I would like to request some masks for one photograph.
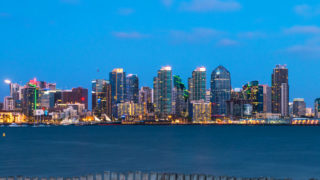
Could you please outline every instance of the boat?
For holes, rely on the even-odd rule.
[[[8,125],[8,127],[19,127],[21,126],[15,123],[10,123],[12,124]]]

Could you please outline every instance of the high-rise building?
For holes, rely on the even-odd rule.
[[[271,95],[271,87],[267,85],[261,85],[263,88],[263,112],[266,113],[271,113],[272,111]]]
[[[314,106],[315,119],[316,118],[320,118],[320,98],[316,98],[318,99],[315,99]]]
[[[148,113],[152,113],[154,108],[153,107],[153,90],[149,87],[144,86],[142,87],[141,88],[139,92],[139,102],[142,106],[143,111],[143,115],[147,115]]]
[[[263,111],[263,86],[259,86],[259,82],[257,81],[251,81],[243,86],[243,91],[245,98],[246,99],[250,101],[250,104],[252,104],[253,112],[254,114],[258,113],[262,113]]]
[[[139,79],[137,75],[133,74],[128,74],[126,78],[126,87],[127,97],[127,101],[135,103],[138,103],[139,101]]]
[[[36,109],[40,108],[40,92],[38,87],[34,84],[29,83],[23,88],[22,89],[22,111],[24,115],[29,116],[33,116],[34,114],[34,110],[38,110]]]
[[[117,105],[118,103],[122,103],[126,101],[126,74],[122,68],[115,68],[117,69],[113,69],[112,72],[109,73],[109,80],[111,85],[112,103],[112,114],[114,117],[118,117],[117,112]]]
[[[226,101],[230,100],[231,88],[231,78],[230,73],[226,68],[222,66],[219,66],[212,72],[211,77],[211,93],[212,99],[211,99],[213,115],[225,115],[226,113]]]
[[[97,79],[92,81],[92,112],[98,117],[105,117],[105,115],[109,117],[110,118],[112,114],[111,97],[111,86],[109,82],[103,79]]]
[[[172,112],[172,68],[169,66],[164,66],[166,67],[162,67],[158,72],[157,77],[154,78],[154,103],[155,113],[161,118],[167,118]]]
[[[21,88],[22,88],[19,84],[15,83],[10,83],[10,96],[12,97],[14,104],[14,109],[20,109],[21,107]]]
[[[303,98],[295,98],[293,102],[293,115],[296,117],[301,117],[306,115],[306,104]]]
[[[190,96],[190,100],[192,101],[205,100],[206,98],[206,68],[204,67],[199,67],[201,68],[197,68],[192,72],[192,76],[189,80],[190,82],[188,83],[192,86],[189,87]]]
[[[289,116],[289,87],[287,83],[282,83],[281,86],[281,116],[285,117],[288,116]]]
[[[4,99],[4,105],[3,110],[9,111],[13,111],[15,109],[14,100],[12,96],[6,96]]]
[[[0,111],[3,110],[4,106],[4,105],[1,101],[0,103]]]
[[[227,101],[227,116],[228,116],[234,119],[237,119],[250,116],[252,115],[252,108],[251,101],[247,100],[245,93],[240,89],[242,88],[235,88],[235,89],[231,91],[231,96],[230,100]]]
[[[72,88],[72,90],[68,90],[62,91],[62,103],[67,104],[75,104],[79,103],[80,104],[84,104],[86,109],[88,109],[88,89],[80,87],[76,88]]]
[[[281,113],[282,116],[288,116],[289,114],[289,106],[288,108],[289,100],[289,93],[288,74],[288,70],[286,66],[287,65],[278,65],[273,69],[272,80],[272,113]]]
[[[185,117],[188,110],[187,109],[187,102],[186,89],[184,84],[182,81],[181,77],[177,75],[174,75],[173,78],[173,85],[174,83],[173,90],[173,113],[178,117]]]

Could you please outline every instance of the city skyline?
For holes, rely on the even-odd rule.
[[[280,2],[273,0],[264,3],[239,0],[226,1],[222,0],[194,0],[190,1],[160,0],[147,2],[139,0],[133,3],[129,1],[113,2],[93,2],[82,0],[55,0],[48,2],[34,0],[21,4],[10,1],[1,2],[0,15],[0,27],[2,31],[0,49],[0,62],[4,65],[0,75],[0,79],[8,78],[15,82],[25,82],[34,77],[51,82],[57,82],[59,88],[68,89],[78,86],[90,88],[92,79],[107,79],[109,71],[116,67],[122,67],[129,73],[138,74],[143,86],[153,86],[150,77],[163,65],[171,65],[176,73],[180,75],[184,82],[190,76],[190,72],[197,67],[205,66],[208,73],[220,64],[227,68],[232,74],[232,86],[241,88],[244,83],[258,80],[262,84],[271,84],[270,74],[275,64],[287,64],[289,69],[290,101],[295,97],[304,97],[309,107],[313,105],[313,100],[318,97],[319,84],[313,82],[318,82],[319,52],[319,2],[311,0],[305,1],[294,0],[287,2]],[[0,83],[0,100],[9,92],[4,83]]]
[[[219,65],[210,72],[205,66],[198,66],[189,72],[189,75],[185,75],[188,77],[186,78],[181,78],[183,85],[184,83],[186,87],[188,90],[188,82],[192,76],[190,73],[194,73],[197,69],[205,68],[204,69],[206,76],[206,90],[210,90],[211,82],[210,82],[212,77],[211,73],[218,68],[221,67],[226,68],[223,66]],[[128,75],[124,75],[128,72],[123,68],[112,68],[108,74],[103,78],[96,78],[96,81],[98,79],[105,80],[109,82],[111,76],[110,76],[112,72],[123,73],[124,73],[123,79],[125,82],[129,75],[133,75],[140,79],[140,78],[139,73],[128,73]],[[51,83],[57,84],[57,89],[70,89],[70,90],[76,87],[80,87],[88,89],[88,101],[88,105],[89,109],[92,109],[92,94],[91,89],[92,91],[92,85],[91,83],[94,79],[89,82],[90,84],[87,86],[76,85],[72,87],[64,88],[60,87],[58,82],[50,82]],[[293,102],[295,98],[301,98],[305,99],[308,108],[309,107],[313,107],[314,105],[314,100],[317,98],[311,99],[311,102],[308,102],[304,96],[294,97],[293,98],[291,93],[292,92],[290,92],[289,101],[289,102]],[[244,83],[240,86],[238,87],[233,86],[232,81],[233,83],[233,76],[232,72],[230,72],[231,80],[231,89],[235,90],[236,89],[242,89],[246,84],[251,82],[253,81],[257,81],[261,82],[258,80],[254,80],[246,82],[242,82]],[[138,85],[139,89],[142,87],[149,87],[153,89],[154,85],[153,84],[149,85],[150,84],[148,83],[143,82],[140,80]],[[172,72],[172,79],[173,77],[174,76],[180,76],[179,72],[174,71],[174,67],[168,65],[164,66],[160,67],[163,68],[170,67]],[[8,80],[13,83],[17,83],[21,85],[24,85],[24,83],[29,82],[30,79],[25,82],[19,81],[14,81],[8,78],[7,77],[4,81],[8,81]],[[8,94],[4,94],[2,100],[0,100],[2,103],[4,98],[10,95],[10,90],[7,86],[8,90]],[[258,83],[261,85],[267,85],[271,88],[272,84],[273,83]],[[285,65],[275,65],[277,66],[273,68],[277,68],[279,66],[287,66]],[[35,76],[31,81],[36,81],[37,79]],[[127,92],[128,87],[124,87],[124,91]],[[41,79],[37,80],[42,81],[49,82],[49,81]],[[8,85],[4,82],[3,82],[3,84]],[[290,86],[290,91],[291,91],[292,91],[291,87]],[[288,79],[290,83],[290,78],[289,79],[288,77]],[[290,72],[290,69],[288,67],[289,71]],[[271,77],[271,82],[272,82],[272,78]],[[290,73],[289,74],[289,78],[290,77]],[[100,71],[100,68],[99,70],[96,71]],[[155,76],[155,74],[152,75]],[[125,86],[127,86],[126,83]],[[272,71],[271,74],[272,76]]]

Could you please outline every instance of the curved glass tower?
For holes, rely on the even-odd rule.
[[[222,66],[219,66],[212,72],[211,77],[211,92],[212,96],[211,101],[212,105],[212,111],[213,115],[225,115],[226,113],[226,101],[230,100],[231,92],[231,80],[230,73],[226,68]]]

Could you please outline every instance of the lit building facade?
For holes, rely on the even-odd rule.
[[[271,113],[272,111],[271,95],[272,95],[271,87],[267,85],[261,85],[263,88],[263,112],[266,113]]]
[[[252,104],[253,112],[254,114],[258,113],[262,113],[263,111],[263,86],[259,86],[259,82],[257,81],[251,81],[243,86],[243,92],[246,100],[250,101],[250,104]]]
[[[188,111],[187,107],[188,101],[188,97],[186,93],[186,89],[184,84],[182,81],[181,77],[177,75],[173,76],[173,114],[174,114],[178,117],[186,117]]]
[[[202,100],[198,101],[191,101],[189,108],[189,115],[192,120],[192,122],[197,123],[204,123],[210,121],[211,121],[211,103],[207,103]]]
[[[40,96],[39,89],[36,85],[32,84],[29,84],[22,88],[22,111],[24,115],[29,116],[33,116],[34,114],[34,110],[38,109],[40,106]]]
[[[252,106],[251,101],[247,99],[245,93],[239,88],[235,88],[235,89],[231,91],[231,96],[230,100],[227,101],[227,116],[233,119],[235,119],[237,120],[241,118],[250,117],[252,116]]]
[[[315,118],[320,118],[320,98],[316,98],[318,99],[315,99],[314,104],[314,108]]]
[[[14,100],[12,96],[6,96],[4,99],[4,105],[3,110],[9,111],[13,111],[15,109],[15,105]]]
[[[62,91],[62,103],[65,104],[75,104],[79,103],[80,104],[84,104],[86,109],[88,109],[88,89],[80,87],[76,88],[72,88],[72,90],[66,90]]]
[[[206,98],[206,68],[204,67],[199,67],[201,68],[197,68],[192,72],[192,76],[193,77],[189,78],[189,84],[190,100],[192,101],[205,100]]]
[[[281,113],[282,116],[288,116],[289,114],[289,106],[288,108],[289,102],[289,93],[288,74],[288,70],[286,66],[287,65],[278,65],[273,69],[272,80],[272,113]]]
[[[92,81],[92,111],[94,115],[101,118],[102,117],[107,116],[110,118],[112,114],[111,95],[111,87],[110,82],[103,79],[97,79]]]
[[[144,86],[142,87],[141,88],[139,92],[139,102],[142,106],[143,110],[143,115],[145,115],[145,116],[154,111],[153,102],[153,89],[152,89],[149,87]]]
[[[139,101],[139,79],[137,75],[135,74],[128,74],[126,78],[126,87],[127,97],[127,101],[135,103],[138,103]]]
[[[306,115],[306,104],[303,98],[295,98],[293,102],[293,113],[294,117],[302,117]]]
[[[231,93],[231,78],[230,73],[226,68],[222,66],[219,66],[212,72],[211,77],[211,97],[212,97],[211,101],[213,108],[212,106],[212,111],[213,115],[225,115],[227,110],[226,103],[230,99]]]
[[[136,120],[141,118],[142,116],[142,108],[141,104],[137,103],[129,102],[125,102],[123,103],[119,103],[117,104],[118,110],[118,116],[122,118],[122,119],[129,120]]]
[[[117,69],[113,69],[112,72],[109,73],[109,80],[111,85],[112,103],[112,114],[114,117],[118,117],[117,112],[117,105],[118,103],[122,103],[126,101],[126,74],[122,68],[115,68]]]
[[[161,118],[165,118],[169,117],[167,116],[172,114],[172,69],[170,66],[166,66],[161,68],[158,72],[157,77],[154,78],[154,107],[156,115]]]

